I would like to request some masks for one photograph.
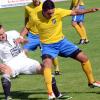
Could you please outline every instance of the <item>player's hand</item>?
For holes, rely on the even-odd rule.
[[[100,8],[93,8],[91,9],[93,12],[98,11],[100,10]]]
[[[97,9],[100,10],[100,8]]]
[[[29,41],[27,39],[23,38],[17,38],[14,42],[17,44],[23,43],[27,43]]]

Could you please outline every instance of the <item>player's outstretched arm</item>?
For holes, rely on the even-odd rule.
[[[79,9],[72,10],[71,16],[72,14],[72,16],[75,15],[83,14],[92,13],[98,11],[100,11],[100,8],[92,8],[90,9],[78,10]]]

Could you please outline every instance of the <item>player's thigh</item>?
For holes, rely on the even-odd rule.
[[[54,44],[41,44],[42,59],[44,57],[42,56],[48,55],[52,57],[53,58],[57,57],[59,52],[60,51],[55,48],[57,46]]]
[[[24,59],[13,59],[6,63],[8,66],[10,66],[10,67],[12,71],[12,72],[11,76],[14,77],[20,74],[20,72],[23,67],[23,65],[25,61],[22,60]]]
[[[64,57],[68,57],[70,55],[79,48],[74,44],[66,39],[65,39],[61,42],[60,47],[60,51],[59,55]]]
[[[41,71],[41,67],[40,63],[36,60],[35,60],[28,58],[24,60],[26,60],[26,64],[25,62],[24,65],[22,69],[21,68],[20,73],[25,74],[35,74]]]
[[[40,66],[39,62],[26,57],[20,56],[22,57],[17,56],[19,57],[16,57],[10,61],[6,63],[9,67],[10,65],[11,71],[12,69],[12,74],[10,74],[14,77],[17,75],[22,74],[20,73],[27,74],[32,74],[30,73],[35,72],[40,69]]]

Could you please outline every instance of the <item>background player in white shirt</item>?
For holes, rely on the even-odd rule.
[[[16,43],[15,40],[16,39],[20,36],[18,32],[14,30],[5,32],[5,31],[2,25],[0,25],[0,59],[1,61],[0,66],[0,70],[3,74],[1,78],[3,88],[5,96],[5,100],[9,100],[10,93],[11,83],[10,77],[16,77],[14,76],[21,74],[19,73],[28,74],[35,74],[40,73],[41,75],[42,71],[42,67],[40,63],[38,61],[28,58],[25,54],[22,48],[21,49],[21,45]],[[60,97],[62,97],[62,95],[59,91],[56,85],[56,81],[54,77],[52,79],[52,84],[55,96],[59,98]],[[23,39],[22,42],[24,41],[24,42],[27,40]],[[68,95],[67,97],[69,97]]]

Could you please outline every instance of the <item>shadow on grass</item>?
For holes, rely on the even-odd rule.
[[[36,92],[27,90],[23,91],[25,90],[21,91],[15,91],[11,92],[11,96],[13,99],[14,100],[46,100],[48,99],[44,96],[48,94],[46,92],[42,92],[34,91]],[[0,100],[4,100],[4,94],[0,92]],[[36,95],[33,97],[28,97],[32,95]],[[41,97],[42,96],[38,96],[41,94],[41,95],[45,95]]]
[[[25,91],[23,90],[23,91],[13,91],[13,92],[11,92],[11,96],[12,96],[13,100],[15,99],[15,100],[47,100],[47,99],[45,95],[47,95],[47,93],[46,92],[40,92],[36,90],[35,92],[33,90],[25,90]],[[80,91],[80,92],[62,92],[62,94],[66,94],[66,95],[68,94],[68,95],[73,93],[73,94],[85,94],[85,93],[87,94],[87,93],[89,93],[89,94],[100,94],[100,92],[82,92]],[[4,100],[4,97],[3,96],[4,96],[4,94],[0,92],[0,100]],[[28,97],[32,95],[34,95],[34,97]],[[44,95],[44,96],[41,97],[41,95]],[[40,94],[42,94],[40,95]]]

